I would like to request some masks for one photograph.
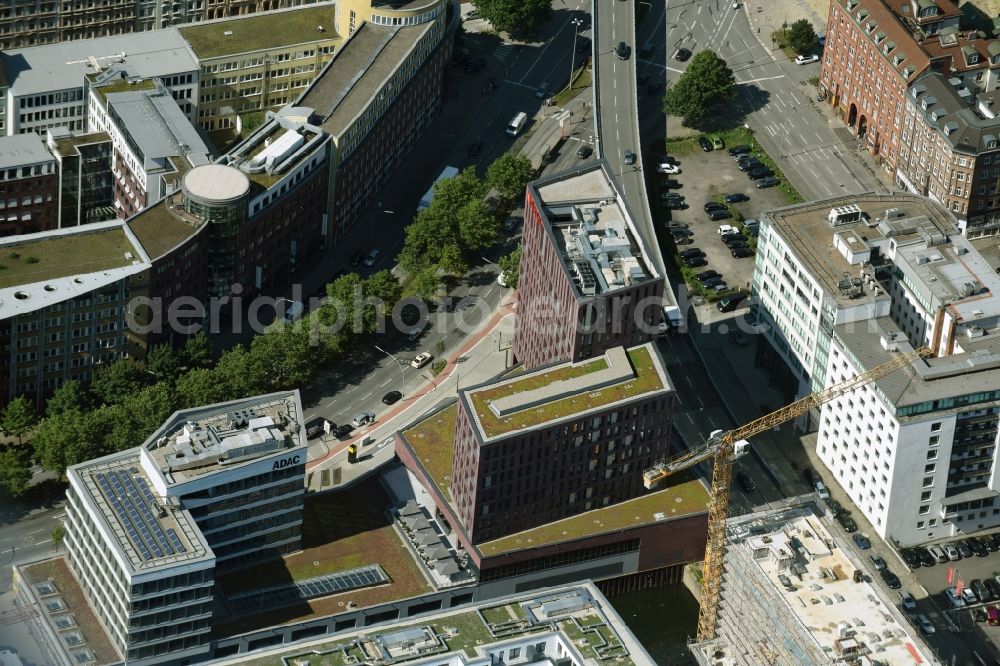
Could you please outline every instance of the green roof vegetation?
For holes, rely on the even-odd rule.
[[[151,206],[129,220],[128,225],[151,259],[155,259],[178,245],[195,233],[199,227],[195,227],[180,219],[169,210],[170,197]]]
[[[334,8],[329,6],[297,9],[276,15],[262,15],[194,25],[180,28],[180,32],[200,59],[211,58],[322,41],[337,39],[334,29]],[[317,26],[323,26],[324,31],[320,32]]]
[[[443,496],[450,501],[450,484],[452,469],[454,436],[457,417],[457,404],[452,404],[425,419],[413,427],[402,433],[422,465]]]
[[[117,79],[107,83],[95,87],[95,91],[106,99],[110,95],[116,93],[155,89],[157,86],[155,79],[144,79],[131,82],[126,79]]]
[[[485,557],[577,539],[597,534],[629,528],[658,521],[656,514],[662,514],[665,519],[674,518],[707,510],[709,496],[702,483],[687,473],[672,476],[668,488],[624,502],[600,508],[492,541],[476,546]]]
[[[648,348],[638,346],[626,352],[635,372],[635,377],[623,382],[525,409],[504,417],[499,417],[488,407],[492,401],[515,394],[544,387],[557,381],[570,379],[606,369],[608,365],[604,357],[580,364],[572,365],[568,364],[508,381],[498,386],[471,391],[467,394],[476,413],[483,433],[486,438],[501,436],[517,430],[529,428],[662,389],[664,386]]]
[[[56,146],[60,153],[64,155],[69,155],[75,152],[73,149],[78,146],[101,142],[110,141],[109,134],[102,132],[99,132],[61,138],[56,140]]]
[[[121,228],[116,228],[88,231],[50,238],[0,246],[0,288],[6,288],[127,266],[132,262],[126,259],[125,254],[130,252],[137,261],[141,256]]]

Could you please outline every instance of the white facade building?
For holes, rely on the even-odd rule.
[[[776,210],[763,218],[754,280],[758,318],[772,328],[766,337],[799,380],[800,396],[864,372],[902,352],[926,345],[935,354],[824,405],[818,419],[817,453],[882,538],[892,538],[904,546],[1000,526],[1000,476],[996,469],[997,424],[1000,411],[1000,280],[995,267],[955,227],[944,209],[926,198],[906,195],[862,195],[849,200],[867,215],[846,222],[834,215],[829,201]],[[806,299],[812,287],[820,291],[820,298]],[[797,307],[812,313],[807,319],[796,313]]]
[[[301,404],[297,390],[177,412],[140,447],[71,467],[67,472],[69,483],[65,543],[71,567],[114,644],[129,664],[145,665],[190,658],[209,651],[215,570],[299,550],[306,450]]]

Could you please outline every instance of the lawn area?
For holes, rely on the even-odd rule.
[[[564,89],[557,94],[552,99],[552,103],[556,106],[563,106],[591,85],[591,74],[588,67],[585,63],[583,66],[576,70],[573,81],[572,86]]]
[[[662,513],[667,519],[705,511],[710,497],[703,485],[688,473],[673,476],[669,488],[624,502],[597,509],[481,544],[477,547],[483,555],[494,555],[577,539],[596,534],[625,529],[657,521],[656,514]]]
[[[517,603],[481,609],[481,613],[490,624],[497,625],[526,619],[526,613],[522,607]]]
[[[80,586],[68,566],[64,558],[61,556],[27,566],[22,569],[28,581],[32,584],[38,583],[52,578],[69,611],[75,618],[80,632],[85,636],[87,646],[93,651],[97,664],[118,663],[122,659],[113,646],[101,624],[89,605]]]
[[[777,187],[784,195],[789,204],[799,203],[805,200],[787,179],[776,163],[757,141],[753,132],[744,126],[710,133],[705,136],[720,136],[723,140],[727,149],[731,147],[743,144],[750,146],[754,155],[765,165],[772,170],[781,183]],[[666,139],[666,153],[677,156],[688,155],[702,152],[697,140],[700,135],[696,135],[691,137],[675,139]]]
[[[402,433],[419,460],[443,496],[450,500],[450,482],[452,470],[454,437],[457,417],[457,402],[429,416],[412,428]]]
[[[305,8],[292,12],[284,12],[278,16],[261,16],[221,21],[181,28],[180,32],[200,59],[211,58],[231,54],[280,47],[291,44],[335,40],[336,36],[333,31],[335,24],[333,7]],[[325,32],[317,33],[317,25],[324,26]]]
[[[51,280],[83,273],[97,272],[129,265],[130,260],[126,259],[126,252],[138,259],[142,256],[119,227],[103,230],[87,231],[9,245],[0,249],[0,289]]]
[[[307,496],[304,507],[303,528],[303,551],[287,556],[276,562],[271,562],[240,570],[216,580],[217,586],[228,594],[277,585],[377,563],[381,565],[393,582],[388,585],[361,589],[313,600],[295,607],[297,615],[293,618],[287,609],[278,609],[248,618],[240,617],[238,627],[229,626],[224,629],[242,631],[274,624],[276,619],[284,622],[301,620],[304,616],[336,613],[345,610],[346,600],[360,607],[367,607],[397,599],[412,597],[430,591],[430,586],[384,512],[390,501],[375,478],[344,491]]]

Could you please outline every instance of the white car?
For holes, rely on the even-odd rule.
[[[946,591],[946,596],[948,600],[953,608],[963,608],[966,604],[964,600],[960,595],[956,594],[956,587],[949,587]]]
[[[970,605],[978,603],[979,601],[978,597],[972,589],[968,587],[963,588],[962,596],[966,604]]]
[[[657,165],[657,172],[665,174],[680,174],[680,167],[666,162],[662,162]]]
[[[718,226],[718,233],[720,237],[733,234],[739,234],[738,230],[727,224],[723,224]]]
[[[813,63],[819,61],[819,56],[814,54],[809,55],[798,55],[795,59],[795,64],[800,65],[804,65]]]
[[[945,544],[941,546],[950,561],[957,561],[961,559],[961,555],[958,550],[954,545],[950,544]]]
[[[916,619],[921,631],[926,635],[934,634],[936,630],[933,624],[925,614],[919,614]]]
[[[821,482],[816,482],[815,486],[816,492],[820,500],[830,499],[830,495],[827,489],[824,484],[820,481]]]
[[[410,365],[414,368],[420,369],[429,363],[433,359],[433,355],[428,352],[424,352],[419,354],[411,360]]]
[[[899,594],[901,601],[901,605],[904,610],[908,612],[912,612],[916,610],[916,604],[915,600],[910,593],[902,590]]]
[[[509,287],[506,271],[501,271],[498,275],[496,280],[499,285],[503,287]]]

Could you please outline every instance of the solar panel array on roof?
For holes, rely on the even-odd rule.
[[[139,476],[130,476],[129,472],[136,473],[137,469],[133,467],[127,472],[121,469],[95,474],[97,482],[121,521],[123,527],[144,561],[187,551],[172,528],[166,534],[161,525],[150,509],[150,504],[155,503],[155,498],[149,488],[146,480]]]
[[[386,583],[390,580],[380,565],[376,564],[331,574],[289,584],[234,594],[227,597],[233,608],[241,612],[285,605],[299,601]]]

